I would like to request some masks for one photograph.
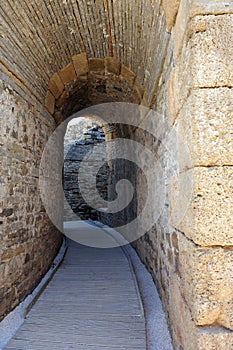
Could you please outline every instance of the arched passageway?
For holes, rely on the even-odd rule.
[[[95,179],[96,187],[103,198],[106,200],[108,199],[109,169],[108,164],[102,164],[103,160],[106,161],[107,157],[107,151],[105,143],[106,139],[103,129],[98,121],[88,118],[75,118],[68,124],[64,140],[64,154],[63,177],[63,185],[65,198],[64,205],[64,221],[74,221],[78,219],[85,220],[89,219],[94,220],[98,220],[98,211],[88,205],[82,196],[79,184],[79,169],[83,161],[92,168],[96,162],[99,162],[97,175]],[[89,152],[93,151],[93,148],[100,146],[99,150],[94,159],[89,162],[86,158]],[[84,181],[84,185],[88,190],[88,176],[85,176]]]
[[[168,319],[175,349],[231,349],[232,343],[232,197],[232,132],[231,99],[232,78],[230,29],[232,25],[232,4],[225,1],[206,2],[201,0],[179,1],[80,1],[44,1],[30,2],[21,0],[16,2],[6,1],[0,5],[1,11],[3,35],[1,39],[1,161],[1,204],[0,223],[1,227],[0,314],[1,320],[32,291],[49,267],[61,244],[61,235],[51,222],[45,211],[39,195],[38,181],[40,161],[47,141],[57,125],[67,117],[85,107],[99,103],[119,101],[137,103],[152,109],[160,116],[159,129],[163,139],[172,130],[178,135],[176,146],[164,150],[163,159],[172,148],[170,168],[174,165],[176,177],[165,178],[167,195],[163,212],[152,229],[134,243],[139,254],[151,272],[159,291]],[[109,140],[121,134],[157,151],[158,145],[140,129],[123,128],[109,129]],[[144,183],[141,178],[136,183],[139,204],[143,198]],[[191,170],[192,176],[191,196],[186,202],[187,182]],[[62,207],[57,206],[56,216],[62,218]],[[52,192],[51,200],[57,203],[58,193]],[[184,147],[188,152],[189,168],[183,153]],[[158,129],[157,118],[155,124],[151,123],[151,131]]]

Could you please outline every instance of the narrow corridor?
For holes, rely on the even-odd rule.
[[[40,350],[44,349],[55,350],[63,350],[74,349],[78,350],[123,349],[146,350],[146,342],[145,319],[141,300],[135,276],[130,262],[120,247],[107,249],[93,248],[81,245],[68,239],[68,249],[62,264],[45,290],[27,316],[24,323],[5,349],[10,350]]]

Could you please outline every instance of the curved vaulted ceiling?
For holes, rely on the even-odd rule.
[[[6,0],[1,2],[0,7],[2,27],[2,55],[4,68],[10,71],[26,84],[38,99],[42,101],[45,95],[50,77],[69,63],[72,56],[85,51],[88,57],[95,57],[100,58],[108,56],[112,56],[135,72],[141,84],[153,95],[154,88],[161,70],[170,36],[166,29],[166,22],[164,12],[159,0],[136,0],[132,1],[120,0],[48,0],[26,1]]]

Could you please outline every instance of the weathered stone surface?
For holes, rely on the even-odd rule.
[[[197,244],[204,246],[233,246],[233,231],[232,233],[233,222],[232,207],[233,209],[233,167],[229,166],[220,166],[218,167],[199,167],[180,174],[177,181],[176,185],[172,184],[170,188],[171,222],[174,225]],[[181,207],[184,213],[183,217],[179,217]],[[187,193],[192,193],[186,202]],[[186,208],[183,207],[183,201],[186,204]]]
[[[71,62],[65,67],[61,69],[58,73],[62,81],[65,85],[76,79],[76,74],[73,63]]]
[[[48,138],[55,126],[54,122],[47,111],[32,100],[29,104],[19,93],[1,82],[0,87],[0,114],[5,118],[0,118],[1,142],[1,172],[0,181],[5,191],[0,191],[0,201],[2,210],[0,212],[0,236],[1,240],[0,247],[0,320],[23,300],[35,287],[48,269],[53,258],[56,254],[61,242],[61,235],[51,223],[43,208],[38,187],[38,178],[41,155]]]
[[[54,96],[57,99],[61,94],[64,88],[64,85],[58,73],[54,73],[50,80],[48,84],[48,88]]]
[[[182,109],[177,120],[179,137],[181,141],[189,149],[193,167],[195,166],[233,165],[233,112],[232,108],[233,102],[232,90],[229,88],[218,88],[214,89],[198,89],[192,90],[190,95],[187,100]]]
[[[188,25],[189,21],[199,15],[204,19],[206,15],[217,15],[232,14],[233,10],[233,6],[231,1],[218,0],[209,1],[203,0],[180,0],[180,4],[174,29],[174,51],[176,59],[180,54],[183,45],[189,37],[188,29]],[[172,10],[168,8],[167,13],[172,14]]]
[[[169,126],[172,126],[173,125],[178,113],[177,99],[176,97],[177,91],[175,87],[174,77],[175,73],[175,69],[173,68],[171,71],[168,82],[167,95],[167,114],[166,112],[167,119]]]
[[[176,18],[176,22],[174,28],[174,54],[176,59],[178,58],[182,49],[183,45],[185,45],[185,35],[187,30],[187,26],[189,21],[190,15],[190,6],[192,2],[192,0],[180,0],[179,10]]]
[[[88,70],[88,62],[86,53],[83,53],[79,54],[72,56],[72,61],[78,78],[80,75],[84,75],[87,74]]]
[[[191,18],[197,15],[208,15],[212,14],[216,15],[223,14],[233,13],[233,5],[232,1],[226,0],[214,0],[210,1],[202,0],[193,0],[191,6],[190,12],[190,16]]]
[[[120,73],[120,68],[121,68],[120,64],[118,60],[112,57],[107,57],[105,58],[106,72],[117,75],[121,74]]]
[[[98,220],[98,213],[97,206],[101,207],[99,196],[106,200],[108,199],[107,190],[108,177],[109,175],[106,166],[102,168],[103,162],[106,162],[106,146],[103,144],[98,151],[95,148],[95,160],[89,160],[83,158],[94,151],[94,147],[100,146],[105,140],[105,135],[102,129],[98,123],[92,120],[85,118],[79,118],[75,124],[69,124],[66,132],[64,146],[65,155],[64,162],[64,183],[63,187],[65,196],[64,221],[70,221],[79,219],[86,220],[90,219],[94,220]],[[84,193],[80,190],[85,188],[86,192],[90,190],[89,183],[86,179],[93,175],[94,168],[99,161],[99,173],[94,172],[96,176],[96,186],[98,190],[98,196],[92,196],[92,203],[95,204],[95,208],[93,208],[87,204],[83,198]],[[78,176],[80,166],[85,166],[87,170],[87,178],[81,180]]]
[[[232,331],[227,331],[227,330],[223,328],[213,327],[215,326],[211,327],[202,327],[198,330],[197,334],[198,344],[198,349],[203,350],[212,350],[216,349],[221,350],[231,350],[232,348],[233,340],[233,336]]]
[[[231,40],[227,34],[232,31],[232,19],[233,15],[208,16],[197,16],[191,21],[189,26],[187,43],[185,43],[181,54],[177,62],[174,72],[172,87],[176,93],[175,114],[181,109],[192,88],[200,88],[231,87],[233,79],[233,68],[231,58],[233,54],[233,45]]]
[[[164,9],[166,16],[167,27],[170,32],[175,22],[176,16],[179,8],[180,0],[174,0],[176,1],[170,0],[162,0],[162,5]]]
[[[121,76],[127,81],[131,84],[133,85],[135,81],[136,77],[136,74],[133,72],[127,67],[123,64],[121,66]]]
[[[65,90],[64,90],[60,97],[56,100],[56,104],[55,102],[57,108],[61,108],[64,104],[64,103],[68,97],[68,92]]]
[[[45,102],[45,106],[47,110],[48,110],[50,114],[53,114],[54,112],[55,98],[52,93],[48,90],[46,95]]]
[[[193,322],[191,313],[181,289],[179,280],[175,276],[171,276],[170,292],[169,296],[170,312],[172,319],[175,319],[179,314],[179,322],[174,322],[172,330],[174,343],[174,347],[178,349],[180,347],[184,349],[197,350],[196,333],[195,335],[196,330]]]
[[[192,61],[189,62],[190,66],[190,72],[193,78],[193,85],[196,87],[200,86],[207,87],[228,86],[232,86],[233,76],[233,65],[232,61],[233,49],[233,44],[231,39],[227,33],[232,32],[233,26],[232,24],[233,20],[233,14],[228,15],[210,16],[196,16],[192,21],[190,25],[189,34],[191,37],[189,41],[190,52]]]
[[[147,94],[148,93],[144,92],[143,97],[141,103],[141,105],[145,107],[149,107],[149,103]]]
[[[105,71],[105,60],[102,58],[90,58],[88,59],[89,65],[89,70],[92,71],[96,72],[100,72],[104,73]]]
[[[209,249],[205,247],[198,247],[194,244],[182,234],[179,237],[179,267],[182,279],[182,291],[189,306],[196,325],[201,326],[205,326],[214,324],[233,330],[233,320],[232,313],[233,301],[232,297],[233,281],[233,249],[229,249],[217,248]]]

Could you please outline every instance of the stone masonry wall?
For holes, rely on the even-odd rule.
[[[232,67],[230,60],[233,50],[228,33],[232,27],[232,15],[228,14],[232,9],[228,3],[214,1],[210,3],[199,1],[186,2],[181,1],[174,27],[171,31],[171,45],[174,49],[173,55],[168,54],[164,63],[164,69],[159,82],[160,87],[154,102],[154,108],[164,116],[163,128],[165,132],[174,128],[178,137],[177,144],[179,151],[176,161],[178,165],[177,182],[168,184],[167,191],[167,199],[162,216],[152,230],[135,244],[140,255],[151,271],[160,292],[170,320],[175,349],[231,349],[233,344],[232,291],[233,286],[232,273],[233,256],[232,251],[233,242],[232,219],[233,196],[232,189],[232,132],[233,128],[231,103],[232,97]],[[187,192],[187,177],[192,181],[192,193],[183,216],[178,221],[174,220],[179,210],[183,208]],[[186,148],[190,158],[188,168],[183,167],[184,158],[182,152]],[[169,10],[167,14],[169,24],[171,14]],[[143,141],[148,144],[147,137]]]
[[[40,104],[29,97],[29,101],[24,100],[18,87],[2,82],[0,86],[1,97],[0,112],[1,116],[0,121],[1,166],[0,185],[0,284],[0,320],[16,306],[34,289],[48,269],[61,243],[61,235],[51,223],[45,212],[40,196],[38,185],[40,158],[43,148],[48,136],[54,128],[54,122]]]

